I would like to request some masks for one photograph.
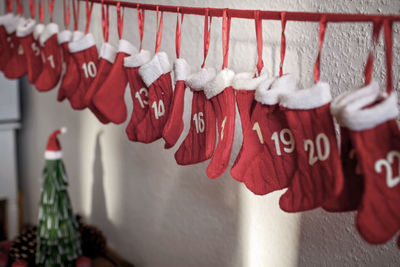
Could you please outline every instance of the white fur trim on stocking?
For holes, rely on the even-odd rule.
[[[0,18],[0,26],[2,26],[7,24],[11,24],[15,23],[15,22],[17,18],[13,13],[8,13],[4,15],[1,15]]]
[[[72,40],[70,41],[74,42],[79,40],[84,37],[85,34],[83,32],[79,31],[74,31],[72,34]]]
[[[255,96],[255,100],[265,105],[274,105],[280,103],[280,96],[284,94],[289,94],[297,89],[296,83],[294,77],[290,74],[285,74],[279,77],[276,77],[263,81],[260,85],[256,90]]]
[[[247,72],[242,72],[244,73],[239,73],[234,76],[232,83],[232,87],[237,90],[256,90],[256,89],[262,82],[268,78],[268,74],[260,75],[262,76],[254,77],[255,73]]]
[[[342,125],[342,121],[341,114],[342,110],[347,106],[354,110],[368,105],[373,103],[377,98],[379,94],[379,86],[376,81],[372,81],[366,86],[353,90],[348,91],[340,95],[333,100],[330,107],[331,113],[337,120],[340,125]]]
[[[57,24],[53,23],[49,23],[45,28],[43,32],[40,36],[40,43],[43,47],[45,43],[45,42],[54,35],[57,34],[58,34],[59,28]]]
[[[32,19],[27,19],[25,22],[17,27],[17,34],[16,32],[17,37],[25,37],[33,33],[34,29],[35,29],[36,21]]]
[[[14,33],[19,25],[23,24],[24,20],[22,17],[18,16],[15,16],[11,17],[7,17],[10,19],[5,20],[4,24],[2,25],[4,26],[7,33],[7,34],[11,34]]]
[[[280,105],[292,109],[299,109],[303,110],[316,108],[324,105],[329,103],[332,99],[330,91],[330,87],[328,83],[323,82],[319,81],[319,82],[315,84],[310,88],[298,90],[288,93],[281,95],[280,100]]]
[[[69,30],[65,30],[61,31],[58,35],[58,42],[60,45],[64,43],[69,42],[72,40],[72,32]]]
[[[120,40],[119,41],[118,52],[126,53],[126,54],[130,55],[137,54],[138,52],[137,48],[130,43],[129,41],[122,39]]]
[[[161,67],[163,71],[163,75],[164,74],[168,73],[172,71],[172,67],[170,63],[169,62],[168,55],[164,52],[159,52],[154,56],[157,56]]]
[[[215,96],[222,92],[224,89],[232,85],[232,82],[235,75],[233,71],[227,68],[222,70],[215,76],[215,78],[206,84],[204,90],[207,99],[210,99]]]
[[[114,62],[117,52],[116,48],[110,44],[108,43],[103,43],[100,50],[99,57],[104,59],[111,63],[115,63]]]
[[[80,52],[89,48],[96,45],[95,40],[92,34],[90,33],[89,33],[85,35],[85,36],[78,40],[73,42],[68,43],[69,51],[72,53]]]
[[[44,24],[38,23],[40,24],[36,24],[34,28],[33,35],[34,39],[37,40],[39,39],[41,34],[43,33],[45,26]]]
[[[48,160],[54,160],[61,159],[63,155],[62,151],[54,151],[46,150],[44,154],[45,159]]]
[[[146,63],[148,63],[151,59],[151,55],[150,51],[142,49],[139,53],[129,56],[124,58],[124,67],[128,67],[132,68],[139,67]]]
[[[357,105],[353,105],[358,101],[354,101],[351,105],[347,106],[343,109],[342,116],[342,121],[343,125],[355,131],[366,130],[373,128],[378,125],[392,119],[396,119],[399,114],[397,96],[396,92],[392,92],[391,95],[386,97],[385,99],[370,107],[365,108],[361,107],[353,108]]]
[[[174,69],[175,81],[185,81],[189,76],[191,72],[191,69],[188,63],[183,58],[179,58],[175,60],[174,65]]]
[[[216,75],[216,71],[215,68],[202,68],[200,71],[192,74],[185,80],[185,84],[190,88],[195,91],[199,91],[204,90],[205,85],[209,82],[214,79]]]
[[[143,80],[143,81],[146,85],[148,87],[154,82],[162,75],[163,75],[163,70],[160,64],[159,59],[156,54],[148,63],[144,64],[139,68],[139,72]]]

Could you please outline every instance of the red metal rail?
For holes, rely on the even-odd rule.
[[[286,19],[294,21],[316,22],[320,21],[322,15],[326,15],[326,20],[330,22],[371,22],[377,19],[385,19],[396,22],[400,22],[400,15],[361,14],[326,13],[308,12],[292,12],[286,11]],[[194,7],[160,5],[136,3],[133,2],[119,1],[121,6],[125,7],[134,8],[140,7],[141,9],[150,10],[154,10],[158,7],[160,11],[176,13],[179,7],[179,12],[185,14],[200,15],[204,15],[206,8]],[[233,18],[254,19],[254,10],[226,9],[228,16]],[[260,11],[260,19],[267,20],[280,20],[282,11]],[[224,9],[218,8],[208,8],[210,16],[217,17],[222,17],[222,13]],[[104,4],[116,5],[118,1],[112,0],[104,0]],[[89,0],[90,2],[101,3],[101,0]],[[80,0],[85,1],[87,0]]]

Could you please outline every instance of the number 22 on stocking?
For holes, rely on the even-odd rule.
[[[390,189],[394,187],[400,183],[400,175],[393,177],[393,169],[391,165],[394,163],[394,159],[397,158],[398,162],[398,172],[400,172],[400,152],[396,151],[390,151],[387,155],[386,159],[380,159],[376,161],[374,168],[377,173],[381,173],[383,166],[386,170],[386,181],[387,185]]]

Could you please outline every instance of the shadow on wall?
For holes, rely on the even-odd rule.
[[[104,184],[104,171],[102,159],[102,151],[100,142],[100,138],[104,132],[101,129],[96,136],[95,148],[94,153],[95,154],[93,166],[93,178],[92,193],[91,214],[89,219],[90,223],[91,223],[97,226],[101,229],[107,229],[107,236],[113,236],[115,233],[115,228],[111,221],[110,221],[106,203]]]

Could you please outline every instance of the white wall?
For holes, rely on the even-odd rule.
[[[241,266],[246,267],[271,266],[400,266],[398,250],[393,241],[383,246],[372,246],[365,243],[354,229],[354,213],[342,214],[330,214],[319,209],[295,214],[283,213],[278,206],[279,192],[260,197],[254,195],[229,176],[229,168],[220,179],[211,180],[206,177],[206,163],[182,168],[175,163],[173,155],[178,146],[170,150],[163,150],[163,140],[147,145],[129,142],[124,131],[126,125],[101,125],[89,111],[73,111],[68,104],[56,102],[56,90],[48,93],[38,93],[33,87],[27,86],[22,90],[23,102],[23,126],[20,136],[20,174],[25,203],[25,221],[34,223],[37,217],[41,170],[44,163],[43,154],[49,132],[63,124],[70,130],[61,139],[65,155],[65,161],[70,178],[69,190],[75,211],[82,214],[104,231],[111,247],[138,266]],[[328,25],[322,57],[321,79],[331,84],[334,95],[362,84],[362,74],[370,37],[371,25],[342,24]],[[400,3],[396,0],[313,1],[209,0],[168,1],[158,0],[159,4],[270,10],[369,13],[399,13]],[[295,74],[300,86],[311,86],[313,77],[312,72],[317,50],[318,25],[314,23],[287,22],[287,54],[284,70]],[[249,71],[255,67],[256,47],[253,21],[232,19],[229,66],[236,71]],[[181,56],[198,69],[202,61],[203,17],[186,15],[184,19]],[[277,75],[279,60],[280,21],[263,22],[265,64],[272,75]],[[221,67],[221,19],[213,19],[211,43],[207,65]],[[175,14],[165,14],[162,48],[173,60],[175,56]],[[136,10],[126,10],[125,17],[124,38],[138,46]],[[144,48],[153,50],[155,37],[155,12],[146,12]],[[99,5],[94,6],[91,28],[99,45],[102,41]],[[399,25],[395,26],[395,86],[399,89]],[[384,85],[384,56],[381,43],[378,53],[375,76]],[[242,138],[238,116],[231,166],[240,148]],[[191,97],[190,91],[186,92],[184,137],[188,131]],[[111,42],[117,46],[115,9],[111,8]],[[62,1],[56,1],[55,18],[62,25]],[[81,28],[83,28],[84,4],[81,5]],[[131,100],[127,91],[126,98],[130,112]]]

